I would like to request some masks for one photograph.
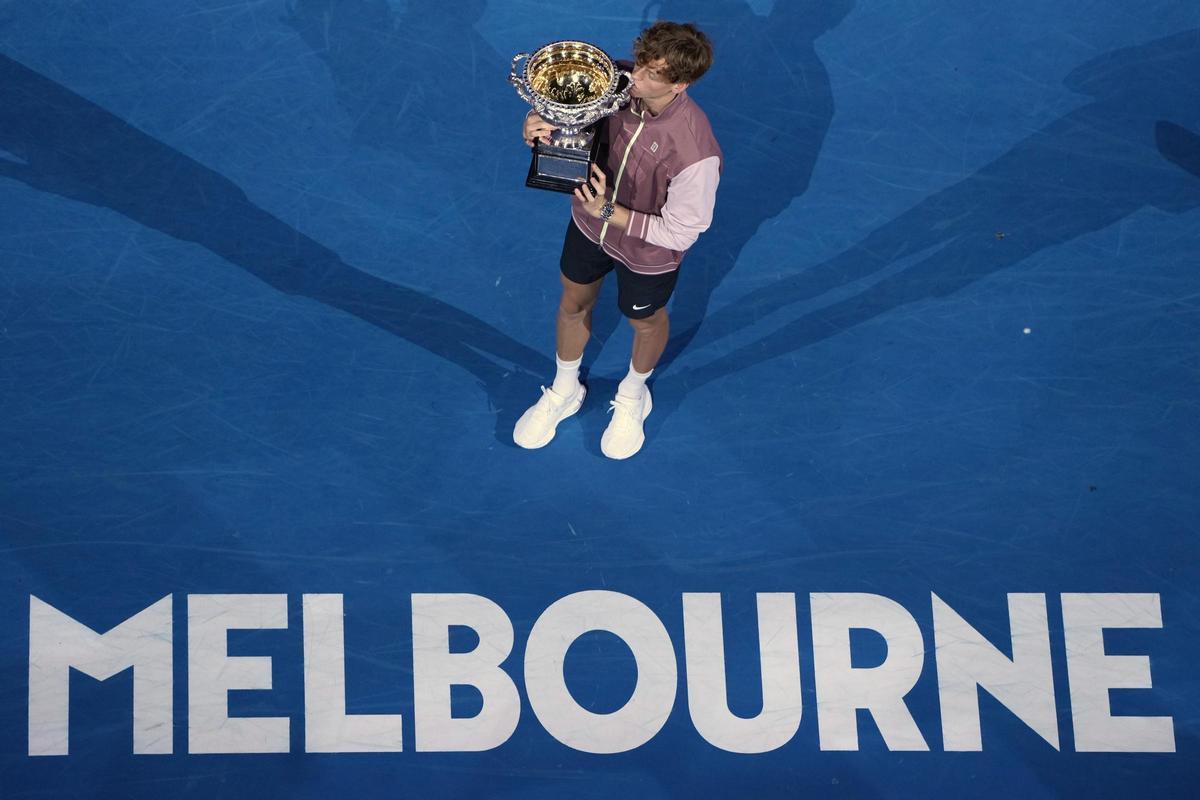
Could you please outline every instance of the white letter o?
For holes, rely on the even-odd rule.
[[[661,730],[673,708],[677,686],[677,665],[671,640],[660,619],[645,605],[629,595],[607,591],[584,591],[565,596],[548,607],[535,623],[529,636],[525,654],[525,684],[531,707],[542,725],[555,739],[576,750],[603,754],[625,752],[644,744]],[[638,681],[627,704],[609,714],[596,714],[581,707],[568,691],[563,670],[565,656],[572,643],[583,634],[598,630],[610,632],[625,641],[635,657]]]

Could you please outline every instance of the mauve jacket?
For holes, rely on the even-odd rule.
[[[711,223],[716,188],[722,165],[722,154],[705,113],[684,91],[656,117],[644,112],[638,99],[605,120],[609,145],[606,173],[609,187],[615,187],[615,202],[632,210],[627,231],[590,216],[576,197],[572,201],[572,217],[582,233],[634,272],[657,275],[677,269],[687,249]]]

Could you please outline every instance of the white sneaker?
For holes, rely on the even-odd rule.
[[[526,410],[514,427],[513,441],[522,448],[533,449],[543,447],[554,438],[557,425],[564,419],[576,413],[579,409],[586,394],[586,388],[579,383],[577,389],[571,397],[564,398],[552,389],[542,386],[542,396],[537,403]]]
[[[642,398],[635,400],[618,394],[610,404],[610,412],[613,416],[603,435],[601,442],[601,449],[604,455],[613,459],[625,459],[637,453],[644,443],[643,421],[652,411],[652,401],[649,389],[644,388]]]

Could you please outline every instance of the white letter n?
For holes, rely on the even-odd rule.
[[[1017,593],[1007,595],[1013,656],[1010,660],[936,594],[932,595],[935,648],[944,743],[946,751],[981,751],[982,747],[978,689],[982,687],[1057,750],[1059,745],[1046,601],[1043,594]]]

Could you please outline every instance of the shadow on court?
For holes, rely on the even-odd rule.
[[[552,370],[554,362],[459,308],[399,284],[388,282],[344,263],[337,254],[250,202],[240,186],[51,80],[6,57],[0,56],[0,147],[15,158],[0,158],[0,177],[19,181],[35,189],[108,209],[178,239],[196,243],[285,294],[305,297],[351,314],[466,370],[479,381],[497,412],[497,439],[511,443],[511,426],[527,401],[529,376],[540,378]]]
[[[519,118],[512,119],[513,96],[504,81],[510,64],[481,37],[474,26],[487,8],[486,0],[439,3],[432,0],[408,0],[401,15],[386,0],[292,0],[284,18],[328,69],[337,99],[351,121],[354,142],[381,150],[433,160],[444,179],[474,182],[479,179],[477,155],[494,144],[488,139],[500,125],[513,132],[506,141],[518,143]]]
[[[935,194],[879,228],[839,255],[746,295],[708,315],[691,344],[688,361],[706,351],[715,354],[707,363],[673,370],[661,381],[655,407],[669,413],[691,390],[816,343],[914,302],[947,297],[1040,251],[1105,228],[1148,206],[1177,215],[1200,207],[1200,136],[1194,130],[1200,94],[1195,78],[1200,72],[1200,31],[1193,30],[1103,55],[1078,67],[1064,81],[1069,88],[1094,100],[1040,129],[966,179]],[[863,281],[907,258],[918,259],[912,266],[878,281],[847,298],[799,315],[789,312],[829,292]],[[731,350],[725,340],[777,315],[774,331]]]

